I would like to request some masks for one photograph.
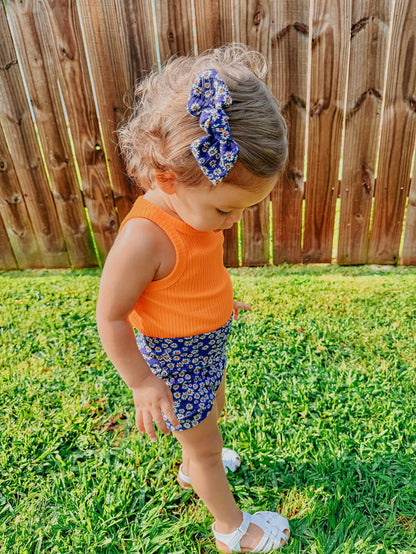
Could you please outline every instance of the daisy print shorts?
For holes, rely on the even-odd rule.
[[[173,338],[161,338],[149,337],[139,333],[137,337],[137,344],[140,351],[154,375],[164,380],[171,390],[174,402],[173,407],[180,425],[179,429],[174,427],[162,412],[166,425],[171,431],[185,430],[195,426],[208,416],[213,406],[217,390],[223,377],[226,364],[225,348],[232,321],[231,317],[224,326],[211,332],[187,337]]]

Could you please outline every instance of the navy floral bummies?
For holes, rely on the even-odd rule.
[[[225,348],[232,321],[232,316],[227,323],[218,329],[203,334],[177,338],[158,338],[145,336],[139,332],[137,339],[138,348],[149,366],[153,374],[165,381],[171,390],[174,402],[173,407],[180,425],[179,429],[174,427],[163,414],[167,426],[171,431],[186,430],[196,425],[206,418],[212,409],[217,391],[223,377],[226,364]]]

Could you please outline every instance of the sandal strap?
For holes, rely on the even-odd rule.
[[[234,473],[241,464],[240,456],[237,452],[231,449],[227,448],[222,448],[222,458],[224,469],[227,474],[229,469]]]
[[[182,465],[184,464],[181,464],[179,468],[178,474],[181,479],[187,484],[190,485],[191,483],[190,478],[186,475],[184,474],[182,470]]]
[[[286,543],[288,539],[284,533],[280,531],[276,534],[269,531],[265,532],[262,538],[259,542],[257,546],[250,552],[257,553],[266,553],[272,550],[277,549],[281,547],[281,542],[282,538]]]
[[[252,551],[254,553],[266,553],[273,549],[277,549],[281,547],[281,541],[287,542],[288,538],[284,533],[285,528],[289,530],[289,523],[284,517],[279,514],[271,512],[256,512],[252,517],[252,523],[257,525],[264,531],[264,535],[257,545]]]
[[[240,541],[241,539],[246,533],[251,521],[251,515],[248,513],[243,511],[243,520],[240,526],[230,534],[223,534],[218,532],[214,529],[215,521],[212,527],[213,532],[216,539],[222,542],[233,552],[241,552]]]

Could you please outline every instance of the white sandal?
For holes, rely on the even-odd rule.
[[[239,454],[235,451],[231,449],[227,448],[222,448],[222,459],[226,475],[228,471],[235,472],[239,468],[241,464],[241,460]]]
[[[223,534],[218,532],[214,529],[215,521],[212,528],[215,538],[229,548],[229,552],[235,552],[239,553],[243,552],[264,553],[270,552],[271,550],[280,548],[282,545],[281,540],[286,544],[290,538],[284,533],[285,529],[289,531],[289,524],[286,518],[275,512],[257,512],[252,515],[243,511],[243,522],[236,530],[229,534]],[[258,525],[265,533],[255,548],[251,550],[242,550],[240,544],[242,538],[247,532],[250,523]]]
[[[231,449],[227,448],[222,448],[222,460],[224,468],[226,473],[228,473],[228,470],[235,472],[239,468],[241,464],[241,460],[239,454],[235,451]],[[188,476],[183,473],[182,466],[184,464],[181,464],[178,473],[178,477],[185,483],[190,486],[186,487],[181,488],[190,488],[191,484],[189,476]]]

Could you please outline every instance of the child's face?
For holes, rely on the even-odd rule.
[[[195,229],[201,231],[217,231],[230,228],[240,220],[245,209],[262,201],[269,195],[277,181],[278,176],[268,177],[259,177],[252,174],[240,164],[236,164],[227,177],[225,181],[216,186],[212,185],[208,180],[197,187],[176,186],[176,192],[171,197],[171,206],[182,220]]]

